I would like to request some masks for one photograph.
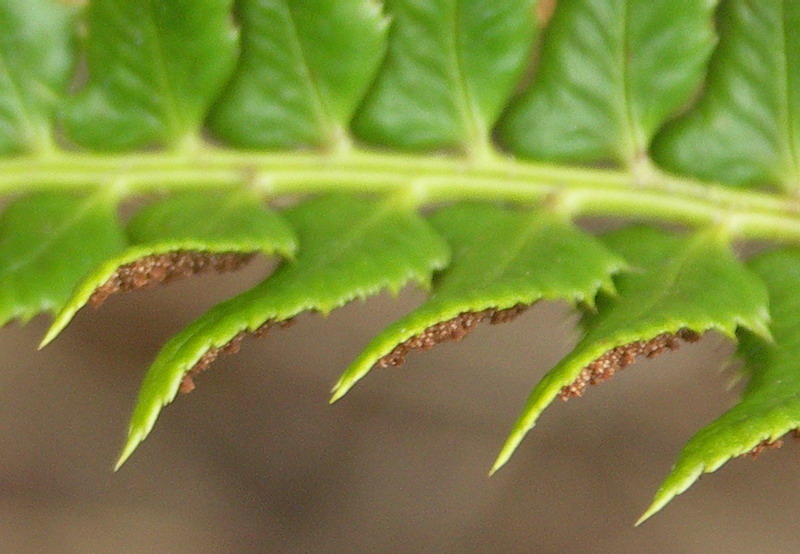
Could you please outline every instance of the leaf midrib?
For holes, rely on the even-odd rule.
[[[545,202],[554,203],[568,216],[609,216],[696,226],[729,225],[735,238],[760,239],[800,245],[800,199],[786,194],[759,192],[655,172],[645,183],[627,171],[555,165],[524,161],[498,155],[480,161],[451,156],[393,153],[355,149],[342,153],[286,152],[249,152],[206,146],[190,153],[145,153],[110,155],[81,152],[52,151],[46,155],[0,159],[0,194],[44,190],[89,192],[108,189],[112,184],[121,198],[156,192],[173,192],[189,190],[233,190],[249,188],[265,197],[325,192],[368,193],[405,193],[421,204],[444,201],[473,200],[502,201],[524,206]]]

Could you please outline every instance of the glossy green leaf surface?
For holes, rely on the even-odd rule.
[[[392,324],[375,337],[341,377],[334,390],[334,400],[340,398],[380,360],[401,343],[425,332],[428,328],[466,313],[490,309],[503,310],[519,305],[529,305],[541,299],[565,299],[571,302],[593,304],[595,295],[600,289],[613,290],[611,275],[623,267],[623,262],[596,239],[580,231],[559,215],[542,210],[514,211],[490,205],[461,204],[438,211],[430,219],[434,227],[451,245],[453,258],[446,271],[436,279],[430,299],[411,313]]]
[[[4,0],[0,5],[0,94],[0,154],[19,151],[34,151],[49,147],[51,138],[51,116],[57,101],[62,95],[69,79],[74,57],[73,38],[74,10],[48,0]]]
[[[55,193],[39,193],[19,199],[6,208],[0,216],[0,326],[18,317],[23,323],[41,312],[57,313],[68,299],[73,286],[90,268],[124,248],[124,236],[116,217],[116,204],[114,200],[102,194],[89,197]]]
[[[356,133],[368,142],[414,149],[427,148],[462,148],[472,152],[487,149],[490,130],[525,69],[536,27],[534,22],[535,0],[445,0],[434,2],[423,0],[391,0],[387,4],[392,16],[392,25],[386,61],[355,122]]]
[[[554,400],[561,390],[575,382],[584,368],[614,348],[653,339],[665,333],[678,334],[683,328],[698,333],[716,329],[731,338],[740,326],[768,338],[768,298],[764,284],[739,261],[728,248],[727,239],[719,230],[709,229],[690,236],[679,236],[648,227],[630,227],[605,236],[607,245],[624,257],[633,269],[616,279],[618,296],[598,304],[598,312],[585,318],[585,333],[572,352],[543,377],[531,394],[496,462],[493,471],[505,464],[546,407]]]
[[[377,4],[369,0],[330,0],[309,2],[301,0],[244,0],[237,8],[242,27],[242,52],[236,73],[212,115],[211,124],[216,134],[234,145],[249,147],[282,147],[304,145],[333,147],[346,137],[349,120],[373,78],[383,57],[388,23]]]
[[[501,127],[502,140],[513,152],[532,158],[583,162],[610,159],[627,165],[644,156],[654,133],[674,111],[687,101],[700,84],[714,41],[712,21],[715,0],[577,0],[559,2],[544,39],[538,71],[532,85],[512,107]]]
[[[800,252],[793,250],[780,250],[761,255],[751,262],[750,266],[765,282],[769,292],[772,318],[771,327],[774,341],[766,341],[756,336],[743,333],[739,348],[749,380],[739,402],[731,409],[699,432],[688,442],[640,523],[664,507],[675,496],[686,490],[703,474],[715,471],[730,459],[748,453],[762,443],[770,443],[779,439],[785,434],[800,427],[800,321],[797,316],[800,311],[800,298],[797,293],[800,288]]]
[[[434,271],[443,268],[450,259],[449,247],[414,210],[395,197],[380,201],[335,195],[310,200],[288,210],[285,215],[296,230],[301,246],[295,261],[287,262],[261,284],[215,307],[170,340],[161,351],[145,377],[131,422],[128,441],[117,466],[121,465],[151,430],[162,407],[173,400],[184,377],[210,349],[224,347],[243,332],[252,332],[269,322],[282,322],[311,309],[325,314],[354,299],[368,297],[386,289],[396,292],[411,281],[427,286]]]
[[[661,164],[672,170],[741,185],[762,185],[768,183],[793,192],[800,190],[800,126],[797,122],[800,112],[800,6],[797,2],[772,0],[760,2],[730,0],[723,3],[719,11],[720,43],[709,69],[707,86],[696,107],[664,131],[654,144],[654,157]]]
[[[77,286],[71,297],[58,314],[42,342],[42,347],[50,342],[69,324],[76,312],[86,305],[96,290],[113,277],[119,268],[145,258],[173,252],[194,252],[202,254],[227,253],[256,253],[292,256],[297,248],[295,234],[279,215],[266,209],[259,197],[246,192],[233,195],[227,194],[189,193],[179,194],[150,204],[133,216],[127,227],[128,247],[105,260],[91,271],[87,277]]]
[[[194,141],[208,109],[233,70],[237,47],[237,35],[231,23],[230,12],[233,0],[209,0],[199,3],[193,0],[141,0],[92,0],[87,7],[87,58],[89,79],[81,93],[70,104],[64,115],[68,135],[81,145],[102,150],[115,150],[156,144],[171,145]]]

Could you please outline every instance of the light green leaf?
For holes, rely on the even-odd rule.
[[[770,295],[773,341],[769,341],[747,334],[742,334],[739,351],[745,362],[745,368],[750,379],[739,403],[698,433],[688,442],[670,473],[659,490],[652,504],[638,522],[641,523],[664,507],[670,500],[690,487],[702,474],[715,471],[731,458],[749,453],[760,445],[774,442],[788,432],[800,428],[800,336],[800,297],[797,293],[800,288],[800,252],[796,250],[780,250],[761,255],[751,262],[750,266],[765,282]]]
[[[628,165],[645,156],[653,134],[675,110],[688,100],[693,91],[700,85],[714,41],[712,23],[715,0],[575,0],[558,2],[555,14],[546,31],[537,74],[530,89],[522,95],[501,123],[501,135],[506,145],[516,153],[532,158],[587,162],[611,159]]]
[[[386,359],[386,365],[397,365],[410,347],[407,341],[428,335],[431,341],[459,338],[481,319],[498,322],[541,299],[565,299],[575,303],[593,304],[595,295],[600,289],[613,290],[611,275],[623,267],[622,260],[603,246],[597,239],[580,231],[559,215],[542,210],[512,211],[490,205],[462,204],[441,210],[432,216],[431,222],[453,248],[453,259],[447,269],[435,281],[433,294],[427,302],[390,326],[374,338],[342,376],[334,389],[333,402],[341,397],[376,364]]]
[[[195,142],[207,110],[234,68],[237,36],[231,23],[230,12],[233,0],[207,0],[201,3],[191,0],[92,0],[87,9],[88,35],[87,52],[89,79],[81,94],[71,102],[65,114],[65,122],[69,136],[82,145],[103,150],[115,150],[155,144],[177,145]]]
[[[57,101],[63,93],[69,80],[74,58],[73,37],[74,10],[51,0],[4,0],[0,5],[0,83],[0,154],[15,151],[27,151],[40,150],[50,146],[52,112]]]
[[[677,346],[676,338],[694,339],[707,330],[717,330],[731,337],[740,326],[768,338],[768,298],[764,284],[737,260],[728,247],[728,237],[719,229],[708,229],[686,237],[646,227],[630,227],[604,237],[608,245],[623,256],[633,268],[616,280],[619,296],[600,303],[598,312],[587,317],[585,333],[575,348],[536,385],[493,467],[493,472],[505,464],[546,407],[561,393],[565,397],[580,395],[586,385],[609,377],[617,370],[632,362],[636,355],[650,356]]]
[[[127,228],[129,247],[105,260],[84,279],[58,314],[39,347],[47,345],[68,325],[77,311],[90,302],[98,305],[109,294],[119,289],[138,288],[187,274],[213,268],[219,270],[236,268],[244,262],[243,254],[259,253],[292,256],[296,248],[296,240],[292,231],[279,215],[266,209],[261,199],[249,192],[234,194],[183,193],[150,204],[138,212],[130,221]]]
[[[462,148],[475,153],[488,151],[491,128],[528,64],[529,51],[535,32],[535,0],[444,0],[436,2],[425,0],[391,0],[388,4],[392,15],[389,48],[384,66],[354,123],[356,134],[370,142],[415,149],[432,148]]]
[[[269,147],[307,145],[335,147],[346,138],[349,121],[378,68],[385,46],[387,23],[377,3],[371,0],[244,0],[239,5],[238,13],[242,23],[242,53],[235,76],[212,115],[211,126],[217,135],[234,145],[249,147]]]
[[[17,317],[25,322],[41,312],[57,313],[67,300],[74,286],[87,271],[102,260],[124,248],[124,237],[116,217],[116,201],[108,196],[99,194],[87,198],[61,193],[39,193],[22,198],[7,207],[0,217],[0,326]]]
[[[324,196],[292,208],[284,214],[298,232],[301,248],[295,261],[284,264],[270,277],[252,289],[215,307],[170,340],[161,351],[145,377],[131,423],[127,442],[117,466],[125,461],[151,430],[162,407],[173,400],[186,376],[199,367],[204,368],[217,353],[231,346],[235,348],[245,333],[257,332],[272,324],[283,322],[304,311],[313,310],[326,314],[352,300],[371,296],[385,289],[396,292],[410,281],[428,285],[433,271],[444,268],[449,259],[449,247],[403,199],[368,200],[351,196]]]
[[[654,143],[653,156],[660,164],[670,169],[708,179],[743,185],[773,184],[792,192],[800,191],[800,126],[797,122],[800,103],[800,3],[789,1],[770,0],[758,2],[745,0],[730,0],[723,3],[718,14],[721,40],[710,66],[706,88],[697,106],[658,136]]]

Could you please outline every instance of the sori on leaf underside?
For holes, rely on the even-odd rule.
[[[283,326],[305,311],[328,312],[352,300],[415,283],[429,290],[428,300],[374,337],[334,386],[333,399],[339,399],[375,366],[400,365],[410,351],[463,337],[480,322],[505,323],[539,300],[567,300],[583,313],[581,337],[572,351],[536,384],[492,471],[504,465],[551,400],[576,396],[642,356],[651,357],[714,329],[737,341],[747,383],[739,403],[692,437],[644,517],[648,517],[697,480],[731,458],[760,449],[800,426],[800,299],[800,201],[800,3],[775,0],[560,0],[556,3],[531,0],[268,0],[92,0],[81,5],[53,0],[0,0],[0,191],[9,198],[0,218],[0,323],[48,312],[56,318],[42,345],[54,339],[86,303],[100,305],[109,295],[206,271],[236,269],[257,253],[283,259],[262,283],[214,307],[167,342],[145,376],[118,467],[150,432],[160,411],[221,353],[235,352],[244,336]],[[632,224],[597,237],[574,225],[575,218],[588,215],[628,219]],[[734,254],[733,241],[766,240],[768,250],[748,260]],[[125,222],[118,213],[119,205],[135,197],[143,207]]]

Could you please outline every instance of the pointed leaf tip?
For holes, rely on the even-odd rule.
[[[587,385],[605,380],[617,370],[632,363],[637,356],[653,356],[676,347],[678,338],[692,343],[703,332],[714,329],[733,335],[737,326],[758,329],[768,301],[765,285],[735,257],[726,244],[721,244],[713,232],[702,231],[686,236],[679,236],[647,227],[631,227],[606,235],[605,242],[641,271],[621,275],[617,281],[618,297],[604,299],[597,313],[586,314],[584,318],[585,334],[573,351],[543,377],[531,393],[495,465],[499,467],[508,459],[534,425],[545,408],[558,396],[579,396]]]
[[[72,320],[78,311],[88,304],[98,307],[112,294],[140,289],[213,270],[219,273],[236,270],[250,262],[257,252],[268,256],[276,254],[286,258],[292,256],[298,242],[292,230],[279,214],[267,208],[259,197],[248,193],[211,192],[174,194],[146,205],[133,216],[126,227],[128,245],[102,260],[73,290],[71,296],[60,309],[42,341],[41,348],[53,340]]]
[[[459,203],[440,210],[430,217],[430,222],[451,247],[453,254],[447,270],[438,275],[430,299],[408,314],[388,326],[370,342],[342,375],[334,388],[334,401],[342,396],[375,367],[400,366],[411,351],[428,349],[443,342],[460,340],[467,336],[482,322],[497,324],[511,321],[537,301],[563,299],[574,303],[583,299],[592,299],[603,287],[612,287],[612,277],[624,264],[622,258],[613,253],[596,238],[585,233],[560,216],[545,209],[508,209],[484,203]]]
[[[244,334],[259,332],[272,323],[282,325],[297,314],[310,310],[326,313],[352,300],[365,297],[415,281],[426,281],[434,271],[445,266],[450,256],[449,246],[414,210],[398,204],[394,198],[368,199],[343,195],[329,195],[308,200],[287,210],[285,214],[298,233],[300,243],[304,245],[292,263],[284,263],[266,280],[247,291],[216,306],[171,339],[162,349],[144,379],[131,422],[130,439],[120,459],[122,463],[150,431],[162,408],[173,401],[187,375],[210,364],[218,353],[234,349]]]
[[[740,333],[738,351],[744,362],[744,373],[750,377],[741,399],[736,405],[699,431],[687,442],[674,466],[657,492],[653,504],[640,519],[640,522],[655,514],[675,497],[685,491],[704,473],[713,472],[732,458],[759,451],[766,445],[775,444],[780,437],[800,426],[800,399],[797,394],[800,384],[796,352],[800,349],[800,329],[796,317],[800,304],[796,291],[800,283],[800,252],[793,250],[775,250],[755,257],[748,264],[766,287],[772,309],[771,332],[761,332],[750,322],[746,327],[750,333]]]

